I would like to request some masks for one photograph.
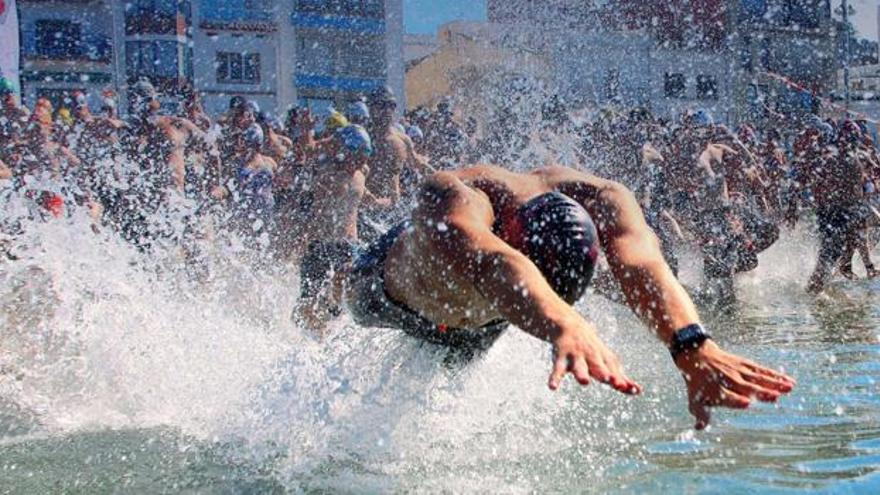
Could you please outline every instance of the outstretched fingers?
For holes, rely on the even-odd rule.
[[[702,430],[706,428],[710,422],[711,416],[709,408],[698,400],[692,399],[689,403],[689,411],[695,418],[695,429]]]
[[[557,390],[566,376],[570,372],[581,385],[589,385],[591,378],[607,384],[619,392],[633,395],[641,393],[642,387],[623,373],[618,363],[614,360],[604,360],[598,355],[579,356],[571,355],[559,355],[555,358],[553,369],[549,378],[548,385],[551,390]]]
[[[753,397],[765,402],[775,402],[781,394],[781,392],[769,389],[749,380],[746,376],[743,376],[724,380],[725,387],[729,390],[745,397]]]
[[[568,358],[564,355],[557,355],[555,360],[553,369],[550,376],[548,384],[550,389],[554,391],[558,389],[568,369]]]
[[[792,377],[765,367],[759,365],[748,360],[744,364],[747,369],[751,371],[753,376],[760,377],[764,382],[762,385],[772,389],[778,390],[786,393],[791,391],[797,383]]]
[[[608,362],[611,375],[611,380],[609,381],[609,385],[619,392],[631,395],[636,395],[641,393],[642,389],[641,385],[629,378],[623,371],[619,363],[616,359],[612,359]]]
[[[735,409],[747,409],[752,401],[747,397],[725,388],[719,388],[714,396],[699,392],[690,395],[689,400],[689,411],[696,418],[695,429],[700,430],[705,429],[709,423],[711,418],[710,407],[725,407]]]
[[[588,365],[586,361],[583,357],[578,357],[574,359],[571,369],[572,373],[581,385],[588,385],[590,382],[590,374],[591,369]]]

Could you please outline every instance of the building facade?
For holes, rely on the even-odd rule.
[[[125,102],[127,86],[141,77],[150,78],[172,107],[182,89],[190,85],[203,94],[207,111],[215,115],[225,111],[232,96],[240,95],[259,103],[262,109],[280,113],[295,104],[306,105],[317,111],[349,101],[382,85],[390,85],[403,99],[403,0],[22,0],[20,8],[22,18],[24,98],[28,102],[44,95],[61,104],[65,94],[80,89],[97,96],[103,88],[114,89]]]
[[[100,0],[60,1],[32,1],[19,1],[21,49],[21,69],[22,97],[24,101],[32,102],[41,97],[49,98],[57,106],[63,103],[65,96],[76,90],[82,90],[92,93],[99,93],[103,88],[116,86],[114,61],[123,39],[114,44],[114,29],[113,12],[109,5]]]
[[[807,112],[815,110],[817,99],[830,93],[834,84],[835,33],[828,0],[502,0],[487,0],[489,22],[503,25],[508,38],[517,38],[519,44],[550,56],[559,69],[557,90],[569,100],[597,104],[647,105],[661,115],[669,117],[688,107],[708,107],[722,120],[734,123],[744,120],[763,121],[768,115]]]

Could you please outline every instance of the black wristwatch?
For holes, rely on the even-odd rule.
[[[675,332],[669,345],[670,353],[674,361],[682,353],[688,350],[696,349],[707,340],[711,339],[711,337],[700,324],[691,324]]]

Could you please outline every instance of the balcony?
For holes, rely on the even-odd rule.
[[[30,60],[85,62],[108,63],[112,62],[113,48],[111,37],[97,33],[82,32],[78,30],[61,30],[48,33],[39,29],[34,30],[27,30],[22,33],[22,45],[21,50],[23,58]]]
[[[295,9],[296,13],[302,15],[353,17],[381,20],[379,19],[384,19],[385,12],[384,5],[384,0],[296,0]]]
[[[204,29],[264,32],[269,32],[277,30],[272,10],[268,4],[262,5],[251,1],[239,0],[201,0],[200,27]]]

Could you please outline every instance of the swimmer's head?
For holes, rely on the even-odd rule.
[[[558,192],[549,192],[529,201],[517,211],[521,232],[521,248],[524,253],[539,269],[556,293],[569,304],[573,304],[584,294],[592,279],[598,254],[598,238],[596,228],[590,216],[584,207],[569,197]]]
[[[344,155],[355,156],[363,158],[371,156],[373,152],[373,146],[371,138],[365,128],[359,125],[352,124],[339,128],[334,134],[338,143],[341,145],[341,150]]]
[[[323,131],[323,135],[331,135],[340,129],[350,125],[348,119],[341,113],[334,109],[332,109],[323,123],[324,128]]]
[[[264,140],[264,134],[262,128],[257,124],[253,124],[246,129],[242,135],[245,145],[250,149],[257,151],[262,147]]]
[[[16,91],[14,83],[9,79],[5,77],[0,77],[0,96],[4,97],[8,95],[13,95]]]
[[[700,127],[705,127],[714,125],[714,120],[711,114],[708,110],[704,109],[699,109],[693,113],[691,117],[693,125]]]
[[[388,86],[381,86],[373,91],[368,97],[367,103],[370,110],[373,125],[383,126],[392,122],[394,118],[394,113],[398,105],[394,92]]]
[[[138,113],[144,113],[150,111],[157,111],[160,107],[160,103],[158,99],[158,92],[150,81],[146,78],[142,78],[133,85],[130,92],[134,109]]]
[[[414,143],[419,144],[424,140],[424,134],[422,130],[419,126],[415,125],[411,125],[406,127],[406,133]]]
[[[366,125],[370,120],[370,114],[369,109],[365,102],[358,100],[351,103],[348,107],[346,113],[348,120],[352,123],[360,125]]]

